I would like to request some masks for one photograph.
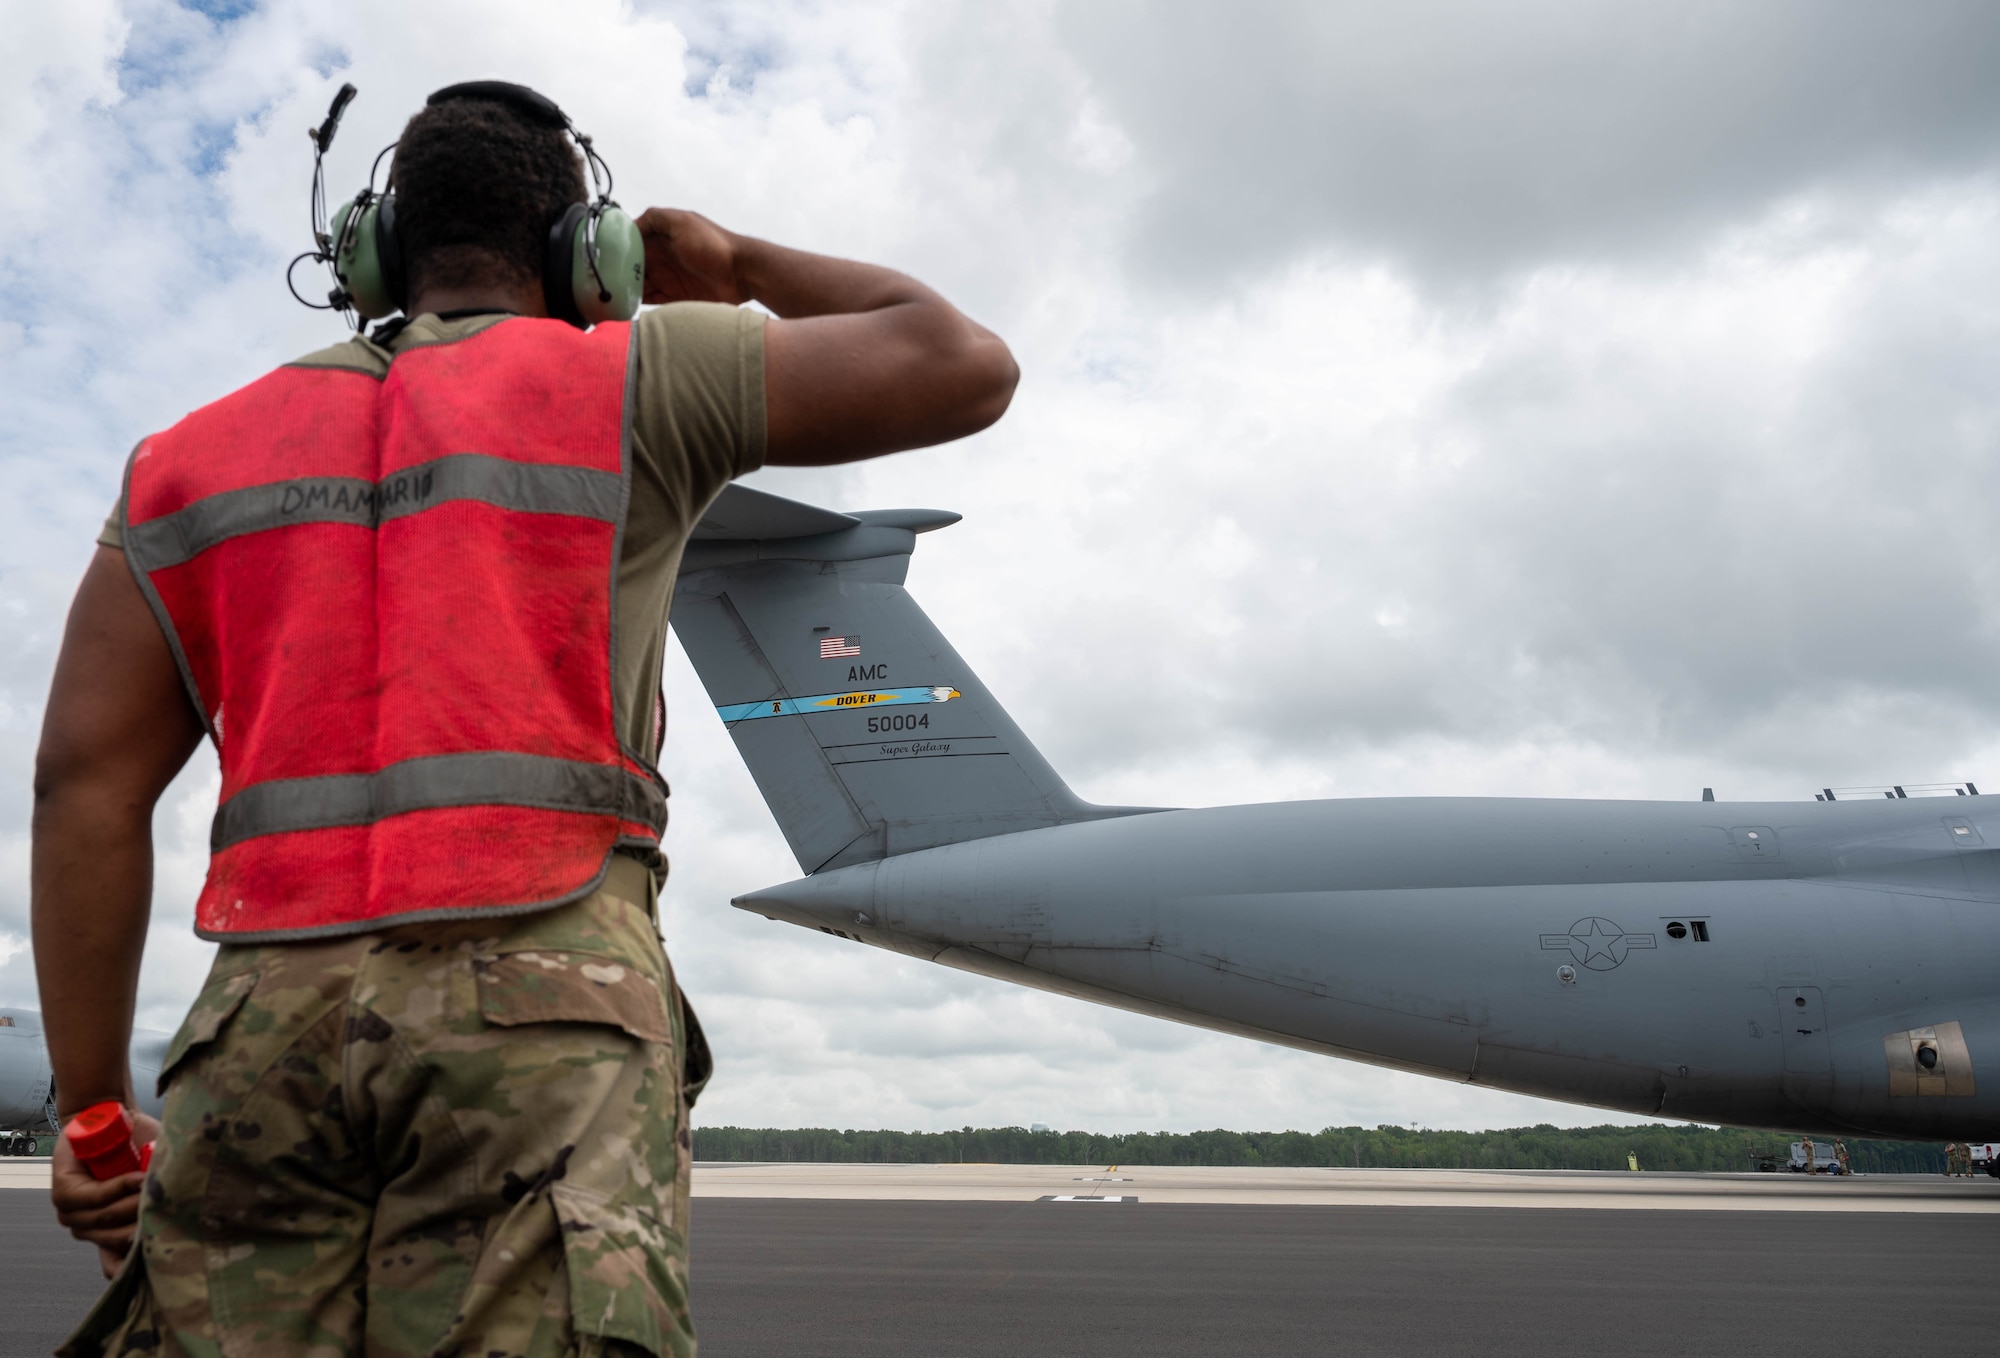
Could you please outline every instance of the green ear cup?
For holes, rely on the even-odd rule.
[[[593,272],[586,244],[585,231],[579,228],[573,232],[571,283],[576,310],[588,325],[610,320],[630,320],[639,311],[644,289],[644,245],[637,225],[620,209],[613,206],[605,208],[597,219],[595,238],[597,265]]]
[[[366,320],[377,320],[395,314],[400,308],[393,296],[379,248],[378,221],[381,199],[377,199],[360,209],[360,215],[350,231],[348,219],[355,209],[355,201],[351,199],[336,212],[331,233],[338,244],[333,266],[338,279],[351,298],[355,311]]]

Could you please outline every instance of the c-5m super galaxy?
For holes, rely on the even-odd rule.
[[[1437,1077],[1651,1116],[1821,1133],[1982,1141],[2000,1139],[2000,817],[1988,796],[1756,803],[1447,798],[1321,800],[1177,810],[1089,805],[1071,792],[902,587],[917,535],[958,521],[947,511],[893,510],[842,514],[733,486],[710,509],[685,553],[672,624],[806,875],[736,899],[744,910],[997,978],[1231,1033]]]

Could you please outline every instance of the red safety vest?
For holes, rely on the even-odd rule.
[[[202,936],[240,942],[325,936],[420,918],[522,912],[559,904],[595,889],[616,846],[656,848],[666,820],[665,792],[648,760],[620,744],[614,722],[615,584],[629,484],[624,439],[629,325],[609,323],[583,334],[557,320],[505,319],[463,340],[402,351],[383,378],[351,370],[288,366],[193,414],[135,449],[126,478],[124,546],[219,751],[223,784],[195,926]]]

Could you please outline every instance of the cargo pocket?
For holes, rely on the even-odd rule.
[[[574,1185],[557,1183],[549,1190],[561,1231],[569,1289],[570,1318],[579,1354],[618,1354],[621,1345],[663,1358],[692,1358],[694,1335],[689,1311],[685,1249],[678,1235],[640,1206],[608,1198]]]
[[[161,1336],[153,1310],[150,1290],[147,1286],[144,1252],[136,1238],[126,1260],[73,1335],[55,1351],[56,1358],[101,1358],[108,1354],[147,1353],[160,1347]]]
[[[691,1109],[712,1076],[714,1067],[712,1053],[696,1013],[683,992],[677,989],[677,998],[683,1020],[684,1052],[682,1071],[682,1091],[685,1107]]]
[[[545,949],[476,957],[480,1012],[488,1023],[509,1026],[554,1022],[603,1024],[616,1027],[644,1041],[671,1045],[673,1036],[666,1000],[657,981],[612,956]]]
[[[171,1076],[185,1063],[214,1041],[257,984],[259,972],[243,971],[209,979],[172,1040],[162,1062],[156,1085],[156,1094],[165,1096]]]
[[[690,1230],[691,1194],[691,1169],[694,1156],[691,1109],[713,1073],[712,1054],[697,1016],[685,993],[676,986],[676,1002],[680,1018],[683,1055],[675,1128],[676,1162],[674,1166],[673,1213],[671,1222],[684,1242]]]

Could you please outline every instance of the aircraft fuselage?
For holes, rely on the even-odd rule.
[[[975,839],[833,870],[739,898],[741,908],[1010,981],[1351,1059],[1644,1115],[1859,1135],[1986,1140],[2000,1121],[2000,863],[2000,814],[1986,814],[1987,797],[1829,803],[1667,803],[1447,798],[1314,801],[1148,813]]]

